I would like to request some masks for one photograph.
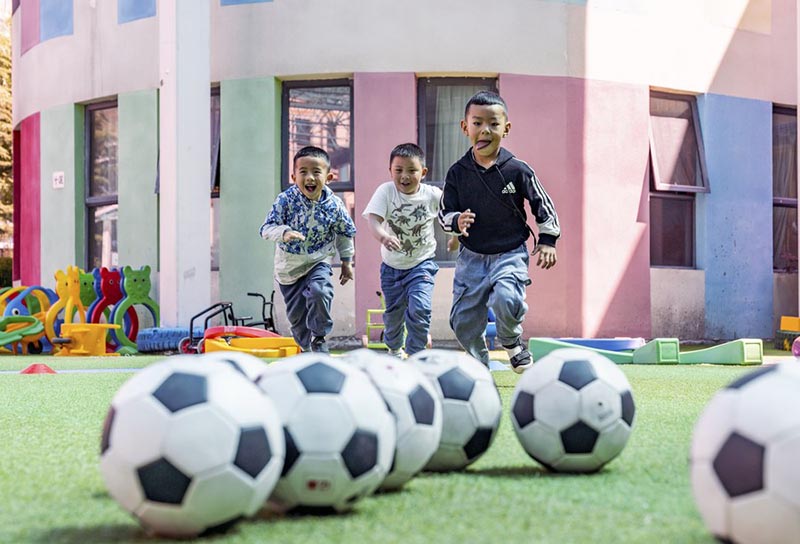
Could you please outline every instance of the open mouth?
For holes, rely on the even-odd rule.
[[[478,149],[482,149],[490,145],[492,141],[488,140],[480,140],[475,143],[475,148]]]
[[[307,192],[312,193],[317,189],[317,188],[316,184],[305,184],[304,187]]]

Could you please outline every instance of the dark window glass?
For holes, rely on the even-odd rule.
[[[797,183],[797,121],[796,110],[787,108],[775,107],[773,114],[773,268],[777,271],[796,272],[798,268],[798,206]]]
[[[103,266],[107,267],[118,266],[117,228],[118,208],[118,113],[116,101],[99,104],[93,104],[86,107],[86,230],[87,236],[86,259],[87,269]]]
[[[650,198],[650,241],[651,265],[656,266],[679,267],[692,267],[694,263],[694,196],[690,194],[683,195],[677,194],[651,193]]]

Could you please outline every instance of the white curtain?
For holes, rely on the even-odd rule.
[[[430,171],[427,179],[433,181],[444,181],[448,168],[464,154],[470,145],[460,128],[460,122],[464,117],[464,109],[467,102],[478,91],[487,89],[486,85],[444,85],[434,87],[436,106],[432,163],[429,167]]]

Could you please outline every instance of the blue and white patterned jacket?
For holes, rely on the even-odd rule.
[[[343,203],[329,188],[325,187],[318,201],[313,201],[304,196],[297,186],[293,185],[285,191],[279,194],[260,229],[260,236],[264,239],[275,241],[277,246],[274,267],[276,281],[283,285],[290,285],[307,274],[317,263],[324,261],[330,262],[336,250],[342,260],[350,260],[354,253],[353,238],[356,232],[356,228]],[[282,240],[286,230],[294,230],[306,236],[304,241],[295,240],[287,243]]]

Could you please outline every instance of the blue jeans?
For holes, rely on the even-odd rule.
[[[321,262],[316,265],[303,277],[293,284],[289,285],[279,285],[280,289],[285,301],[287,312],[293,338],[304,351],[309,351],[312,337],[323,337],[329,334],[333,326],[333,322],[330,311],[334,291],[331,277],[333,273],[329,263]]]
[[[453,302],[450,315],[450,325],[462,347],[475,358],[488,365],[489,357],[484,334],[487,323],[487,307],[495,311],[497,338],[502,345],[513,345],[522,334],[522,322],[528,307],[525,301],[525,287],[531,283],[528,274],[529,257],[526,245],[523,244],[514,250],[500,254],[486,255],[475,253],[462,246],[457,260],[453,286]]]
[[[385,299],[386,309],[383,317],[384,325],[384,341],[390,349],[397,350],[403,346],[404,323],[406,332],[405,351],[410,355],[425,349],[431,321],[432,307],[432,294],[434,286],[434,277],[438,271],[438,265],[432,260],[427,260],[410,269],[399,270],[382,263],[380,271],[381,287]]]

